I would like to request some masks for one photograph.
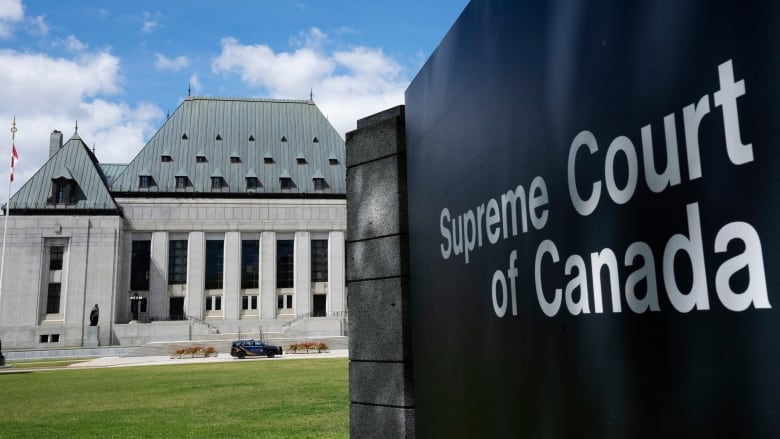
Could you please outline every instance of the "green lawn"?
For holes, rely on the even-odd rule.
[[[0,374],[0,438],[118,438],[133,437],[156,438],[262,437],[273,438],[345,438],[349,436],[348,363],[347,359],[313,359],[309,360],[248,360],[217,363],[46,371]]]

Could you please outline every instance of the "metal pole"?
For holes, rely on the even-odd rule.
[[[2,309],[2,299],[4,271],[4,264],[5,256],[8,219],[10,215],[10,202],[12,179],[11,181],[9,175],[9,181],[7,199],[5,212],[5,216],[3,236],[2,256],[0,258],[0,309]],[[14,116],[11,130],[12,138],[12,148],[14,148],[15,134],[17,131],[15,119],[15,114]],[[11,172],[13,172],[13,168],[11,168]]]

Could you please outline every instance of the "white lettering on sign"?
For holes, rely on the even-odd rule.
[[[752,225],[741,221],[728,222],[713,236],[703,236],[699,201],[687,203],[685,210],[685,230],[670,235],[663,248],[654,248],[639,239],[620,251],[606,248],[583,255],[561,255],[553,239],[542,239],[538,245],[533,263],[533,284],[540,309],[548,317],[557,316],[564,304],[569,315],[623,313],[625,308],[636,314],[661,311],[659,285],[672,309],[680,313],[709,310],[713,301],[731,311],[740,312],[752,307],[756,309],[770,309],[760,235]],[[624,135],[615,137],[602,153],[595,133],[581,130],[570,144],[566,170],[569,198],[574,209],[582,218],[594,214],[604,197],[619,206],[628,205],[638,191],[648,190],[653,194],[662,194],[668,189],[703,177],[699,143],[699,129],[703,120],[711,111],[709,93],[681,109],[687,177],[683,175],[677,131],[677,115],[673,112],[662,117],[666,160],[661,170],[656,163],[652,124],[646,124],[639,129],[639,143]],[[440,252],[444,261],[460,255],[467,265],[480,248],[529,233],[529,227],[542,232],[549,219],[549,196],[544,178],[534,177],[527,192],[521,184],[454,217],[446,206],[440,210],[439,223],[441,237]],[[738,99],[746,94],[745,79],[735,80],[732,60],[718,65],[719,90],[711,94],[714,107],[721,109],[725,154],[731,164],[740,166],[755,162],[752,144],[744,142],[740,126]],[[506,270],[496,270],[491,279],[490,298],[494,314],[499,318],[518,315],[519,270],[517,250],[511,250]],[[592,167],[603,160],[603,177],[591,180],[578,178],[578,166]],[[717,254],[730,256],[715,267],[705,265],[705,256]],[[686,266],[684,280],[674,268]],[[742,291],[734,291],[735,285],[742,285]],[[731,282],[739,272],[739,282]]]

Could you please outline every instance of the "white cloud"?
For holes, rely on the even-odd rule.
[[[165,56],[159,53],[155,53],[155,68],[158,70],[167,70],[178,71],[189,66],[190,64],[190,59],[185,56],[179,56],[172,59]]]
[[[159,12],[152,14],[148,12],[144,12],[142,21],[142,25],[141,32],[144,33],[149,33],[153,32],[156,27],[158,26],[159,22],[160,14]]]
[[[102,162],[129,162],[155,130],[163,116],[163,111],[149,104],[128,105],[122,102],[112,102],[105,98],[122,92],[119,59],[107,52],[80,52],[70,58],[54,58],[46,55],[3,50],[0,54],[0,65],[13,65],[14,69],[0,69],[0,83],[5,84],[0,90],[0,159],[10,152],[10,125],[15,114],[17,123],[16,143],[20,158],[15,174],[14,190],[29,178],[48,158],[50,134],[53,129],[61,130],[66,140],[73,134],[75,121],[78,120],[80,137],[89,145],[96,144],[98,159]],[[0,166],[0,181],[8,181],[8,169]]]
[[[20,0],[0,0],[0,37],[7,37],[11,35],[15,25],[24,20],[24,9]]]
[[[73,35],[70,35],[64,39],[59,39],[55,40],[52,44],[56,47],[63,47],[67,50],[71,52],[80,52],[85,50],[89,47],[80,41]]]
[[[32,17],[28,19],[31,26],[31,33],[45,36],[48,35],[49,28],[45,21],[45,16],[35,16],[37,17]]]
[[[316,28],[312,28],[308,34],[297,40],[301,46],[291,52],[277,52],[265,45],[243,45],[233,38],[223,38],[221,54],[212,61],[212,70],[216,73],[237,74],[246,85],[257,88],[275,98],[302,99],[308,97],[309,90],[313,89],[317,105],[341,134],[354,129],[356,120],[387,108],[403,103],[403,93],[409,82],[401,66],[394,60],[377,48],[356,47],[346,51],[328,52],[322,48],[328,40],[326,35]]]

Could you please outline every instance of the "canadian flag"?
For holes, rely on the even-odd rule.
[[[14,171],[15,165],[18,160],[18,154],[14,143],[12,146],[11,168],[10,177],[10,181],[13,182],[14,178]]]

